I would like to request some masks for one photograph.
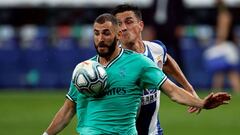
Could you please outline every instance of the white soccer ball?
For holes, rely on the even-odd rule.
[[[99,63],[95,61],[89,60],[88,60],[78,64],[74,70],[72,79],[73,83],[78,90],[79,92],[90,97],[98,97],[104,94],[104,92],[107,82],[107,75],[106,71],[103,66]]]

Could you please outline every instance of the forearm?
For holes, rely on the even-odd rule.
[[[200,99],[195,97],[188,92],[183,89],[179,87],[169,80],[166,80],[162,86],[161,88],[166,95],[173,101],[178,103],[181,104],[188,106],[192,106],[194,107],[201,108],[203,107],[204,101]]]
[[[173,74],[172,75],[173,77],[184,89],[185,90],[191,93],[192,95],[193,93],[194,92],[195,92],[192,86],[188,81],[181,70],[180,71],[180,67],[179,70]]]
[[[45,132],[49,133],[47,134],[50,135],[55,135],[64,129],[68,124],[71,120],[75,114],[75,107],[72,107],[66,106],[66,101],[64,105],[58,112],[57,112],[51,123]]]
[[[203,106],[204,101],[198,98],[194,97],[190,94],[187,92],[183,90],[179,90],[177,89],[173,96],[170,98],[174,101],[180,104],[181,104],[194,107],[200,108],[204,107]]]
[[[167,55],[167,60],[164,66],[163,67],[163,71],[167,74],[173,77],[178,83],[182,85],[183,88],[192,94],[195,94],[195,92],[192,86],[188,81],[182,71],[179,66],[173,58],[169,55]]]

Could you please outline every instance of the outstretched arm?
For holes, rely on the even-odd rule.
[[[77,105],[74,102],[68,99],[66,99],[63,106],[60,109],[56,114],[54,118],[49,126],[45,132],[44,135],[55,135],[61,131],[66,127],[73,117],[75,115],[76,111],[75,106]]]
[[[180,104],[196,107],[198,108],[211,109],[218,107],[220,105],[228,103],[228,102],[231,98],[232,97],[228,94],[223,92],[221,92],[214,94],[212,93],[210,94],[203,100],[199,98],[197,98],[193,96],[188,92],[174,84],[171,80],[167,79],[162,85],[160,89],[162,89],[165,94],[172,100]]]
[[[199,108],[203,108],[204,101],[202,99],[194,97],[192,94],[185,90],[179,87],[170,80],[168,78],[162,85],[160,89],[163,90],[163,91],[169,98],[175,102],[177,102],[177,103],[189,106],[191,106]]]

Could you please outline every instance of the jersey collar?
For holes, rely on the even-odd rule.
[[[107,69],[108,68],[116,62],[122,55],[124,51],[123,47],[122,49],[121,47],[120,53],[117,55],[119,56],[117,56],[112,60],[105,66],[103,66]],[[100,62],[99,59],[99,55],[97,55],[97,61]]]
[[[148,46],[144,44],[145,50],[145,52],[143,54],[152,60],[154,60],[151,52],[149,47]]]

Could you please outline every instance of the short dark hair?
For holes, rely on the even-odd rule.
[[[115,16],[116,14],[121,13],[126,11],[130,11],[134,12],[135,16],[139,19],[142,20],[142,14],[140,9],[136,6],[128,4],[121,4],[123,5],[119,5],[114,8],[111,13]]]
[[[97,23],[102,24],[106,22],[107,21],[111,22],[114,26],[118,26],[118,22],[116,18],[116,17],[111,14],[107,13],[105,13],[100,15],[95,19],[94,23]]]

